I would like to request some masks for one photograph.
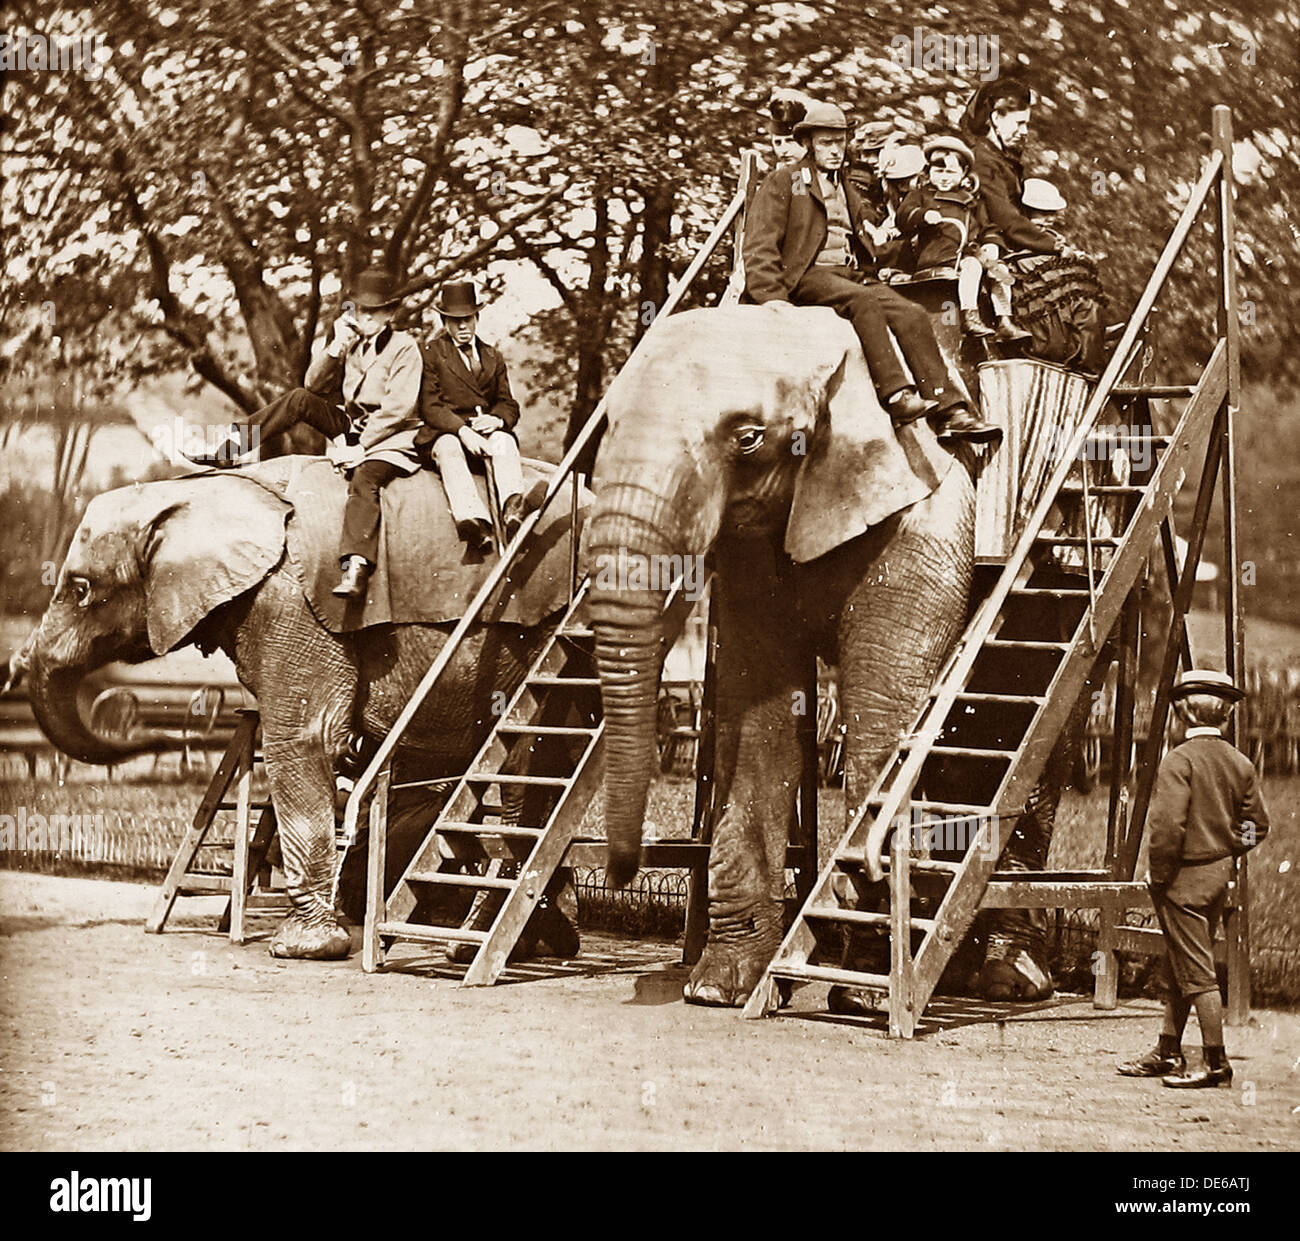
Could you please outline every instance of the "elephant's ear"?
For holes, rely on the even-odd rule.
[[[785,550],[796,563],[813,560],[932,493],[954,461],[939,445],[924,420],[896,432],[878,397],[855,335],[843,348],[829,349],[805,384],[806,408],[796,415],[796,430],[806,428],[807,455],[797,477],[785,538]]]
[[[149,644],[159,656],[175,648],[212,609],[233,599],[261,582],[284,556],[285,524],[292,506],[249,478],[205,475],[161,485],[160,506],[145,532],[143,573]]]

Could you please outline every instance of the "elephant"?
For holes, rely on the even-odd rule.
[[[785,852],[802,764],[798,712],[814,655],[838,666],[847,807],[857,807],[911,722],[966,622],[972,586],[974,539],[973,453],[970,447],[942,448],[924,420],[895,431],[879,402],[853,330],[830,309],[776,305],[689,310],[662,322],[609,388],[608,425],[594,469],[596,501],[584,535],[594,574],[590,601],[606,724],[605,808],[610,882],[626,884],[637,871],[648,782],[655,767],[655,690],[664,632],[664,592],[599,567],[705,556],[714,572],[712,606],[718,636],[716,678],[715,822],[708,871],[709,938],[684,990],[687,1001],[722,1006],[743,1004],[782,938]],[[980,979],[987,994],[1033,999],[1051,990],[1033,920],[1012,911],[987,928],[990,951]],[[1012,836],[1002,865],[1042,868],[1064,771],[1056,757]]]
[[[349,955],[349,936],[334,909],[336,772],[357,742],[372,746],[386,733],[444,643],[463,607],[429,616],[430,623],[397,622],[352,627],[328,622],[333,578],[333,548],[345,485],[338,474],[320,458],[286,457],[251,467],[124,487],[93,497],[73,538],[52,599],[22,654],[34,716],[55,747],[77,760],[104,765],[168,743],[159,734],[128,740],[97,733],[83,717],[86,678],[111,661],[140,662],[189,644],[225,651],[260,707],[264,761],[277,821],[290,910],[270,941],[273,956],[337,960]],[[548,633],[547,619],[565,604],[567,503],[543,511],[538,528],[552,533],[530,579],[532,612],[521,620],[525,587],[470,631],[416,719],[398,755],[432,780],[462,773],[485,738],[494,708],[520,684]],[[431,472],[387,487],[413,527],[405,536],[387,533],[392,509],[384,508],[389,564],[399,543],[422,580],[436,576],[430,566],[451,565],[461,605],[491,566],[459,563],[465,555]],[[433,525],[418,521],[416,501],[433,506]],[[314,564],[327,589],[310,592]],[[315,563],[303,539],[325,549]],[[309,517],[323,533],[312,543]]]

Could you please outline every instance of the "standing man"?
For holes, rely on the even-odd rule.
[[[304,386],[287,392],[250,416],[248,424],[232,424],[230,440],[210,455],[190,457],[195,463],[219,468],[233,465],[251,442],[253,426],[263,440],[285,432],[298,423],[307,423],[331,439],[326,453],[335,466],[348,475],[348,494],[340,543],[341,581],[332,593],[352,599],[363,599],[377,558],[381,488],[397,476],[416,472],[422,465],[415,452],[415,438],[421,427],[419,409],[422,363],[419,346],[414,337],[390,326],[401,301],[397,278],[384,268],[371,268],[361,272],[351,299],[354,311],[346,310],[335,322],[329,344],[315,352],[304,377]]]
[[[472,281],[445,284],[434,308],[440,315],[444,330],[425,346],[421,414],[425,424],[416,440],[420,452],[430,455],[439,472],[458,534],[474,549],[483,553],[492,550],[492,529],[489,514],[472,480],[468,458],[475,458],[490,464],[500,500],[505,539],[512,540],[524,520],[523,481],[519,448],[513,432],[521,411],[511,393],[504,360],[499,351],[476,337],[479,303]]]
[[[803,160],[776,169],[764,179],[749,211],[742,249],[747,293],[756,303],[781,302],[828,306],[853,323],[881,399],[896,428],[928,415],[937,419],[940,437],[986,442],[1000,438],[1000,428],[976,419],[949,375],[925,311],[870,275],[872,257],[865,239],[865,210],[857,193],[844,176],[848,125],[843,111],[833,105],[814,101],[794,128],[806,148]],[[891,330],[916,381],[913,387],[890,338]]]

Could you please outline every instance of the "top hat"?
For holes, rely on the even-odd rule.
[[[351,300],[359,309],[387,309],[398,305],[402,299],[400,286],[395,274],[387,269],[380,267],[371,267],[362,271],[356,281]]]
[[[478,313],[482,306],[477,297],[477,291],[472,281],[456,281],[447,283],[442,286],[438,300],[434,303],[434,309],[441,315],[448,318],[468,318]]]
[[[950,151],[959,155],[965,162],[968,169],[974,164],[974,154],[968,145],[959,138],[949,135],[939,135],[926,140],[923,146],[923,153],[928,161],[934,154],[945,151]]]
[[[921,147],[911,144],[889,147],[880,162],[880,175],[887,180],[905,180],[915,176],[924,170],[926,163],[925,157]]]
[[[810,130],[819,129],[847,131],[848,123],[844,112],[836,105],[819,101],[810,100],[803,117],[794,124],[793,133],[797,137]]]
[[[1041,178],[1025,178],[1021,204],[1030,210],[1047,211],[1059,211],[1068,206],[1062,195],[1051,182]]]
[[[1245,691],[1238,687],[1226,673],[1210,669],[1192,669],[1180,674],[1171,692],[1171,701],[1177,701],[1192,694],[1207,694],[1225,699],[1234,703],[1245,697]]]

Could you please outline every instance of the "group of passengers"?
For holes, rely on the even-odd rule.
[[[791,91],[777,91],[770,100],[772,169],[756,195],[747,220],[744,248],[746,294],[751,301],[828,305],[854,324],[884,404],[897,426],[929,416],[941,439],[997,440],[1001,429],[976,417],[951,382],[925,311],[898,292],[898,285],[938,278],[955,279],[963,329],[968,335],[1012,344],[1030,336],[1014,319],[1013,274],[1007,260],[1035,254],[1083,258],[1052,225],[1067,204],[1050,181],[1024,177],[1020,150],[1028,131],[1032,93],[1022,80],[1012,77],[981,85],[969,101],[958,132],[935,132],[918,143],[889,122],[869,122],[851,135],[842,109]],[[979,307],[986,287],[995,324],[986,324]]]

